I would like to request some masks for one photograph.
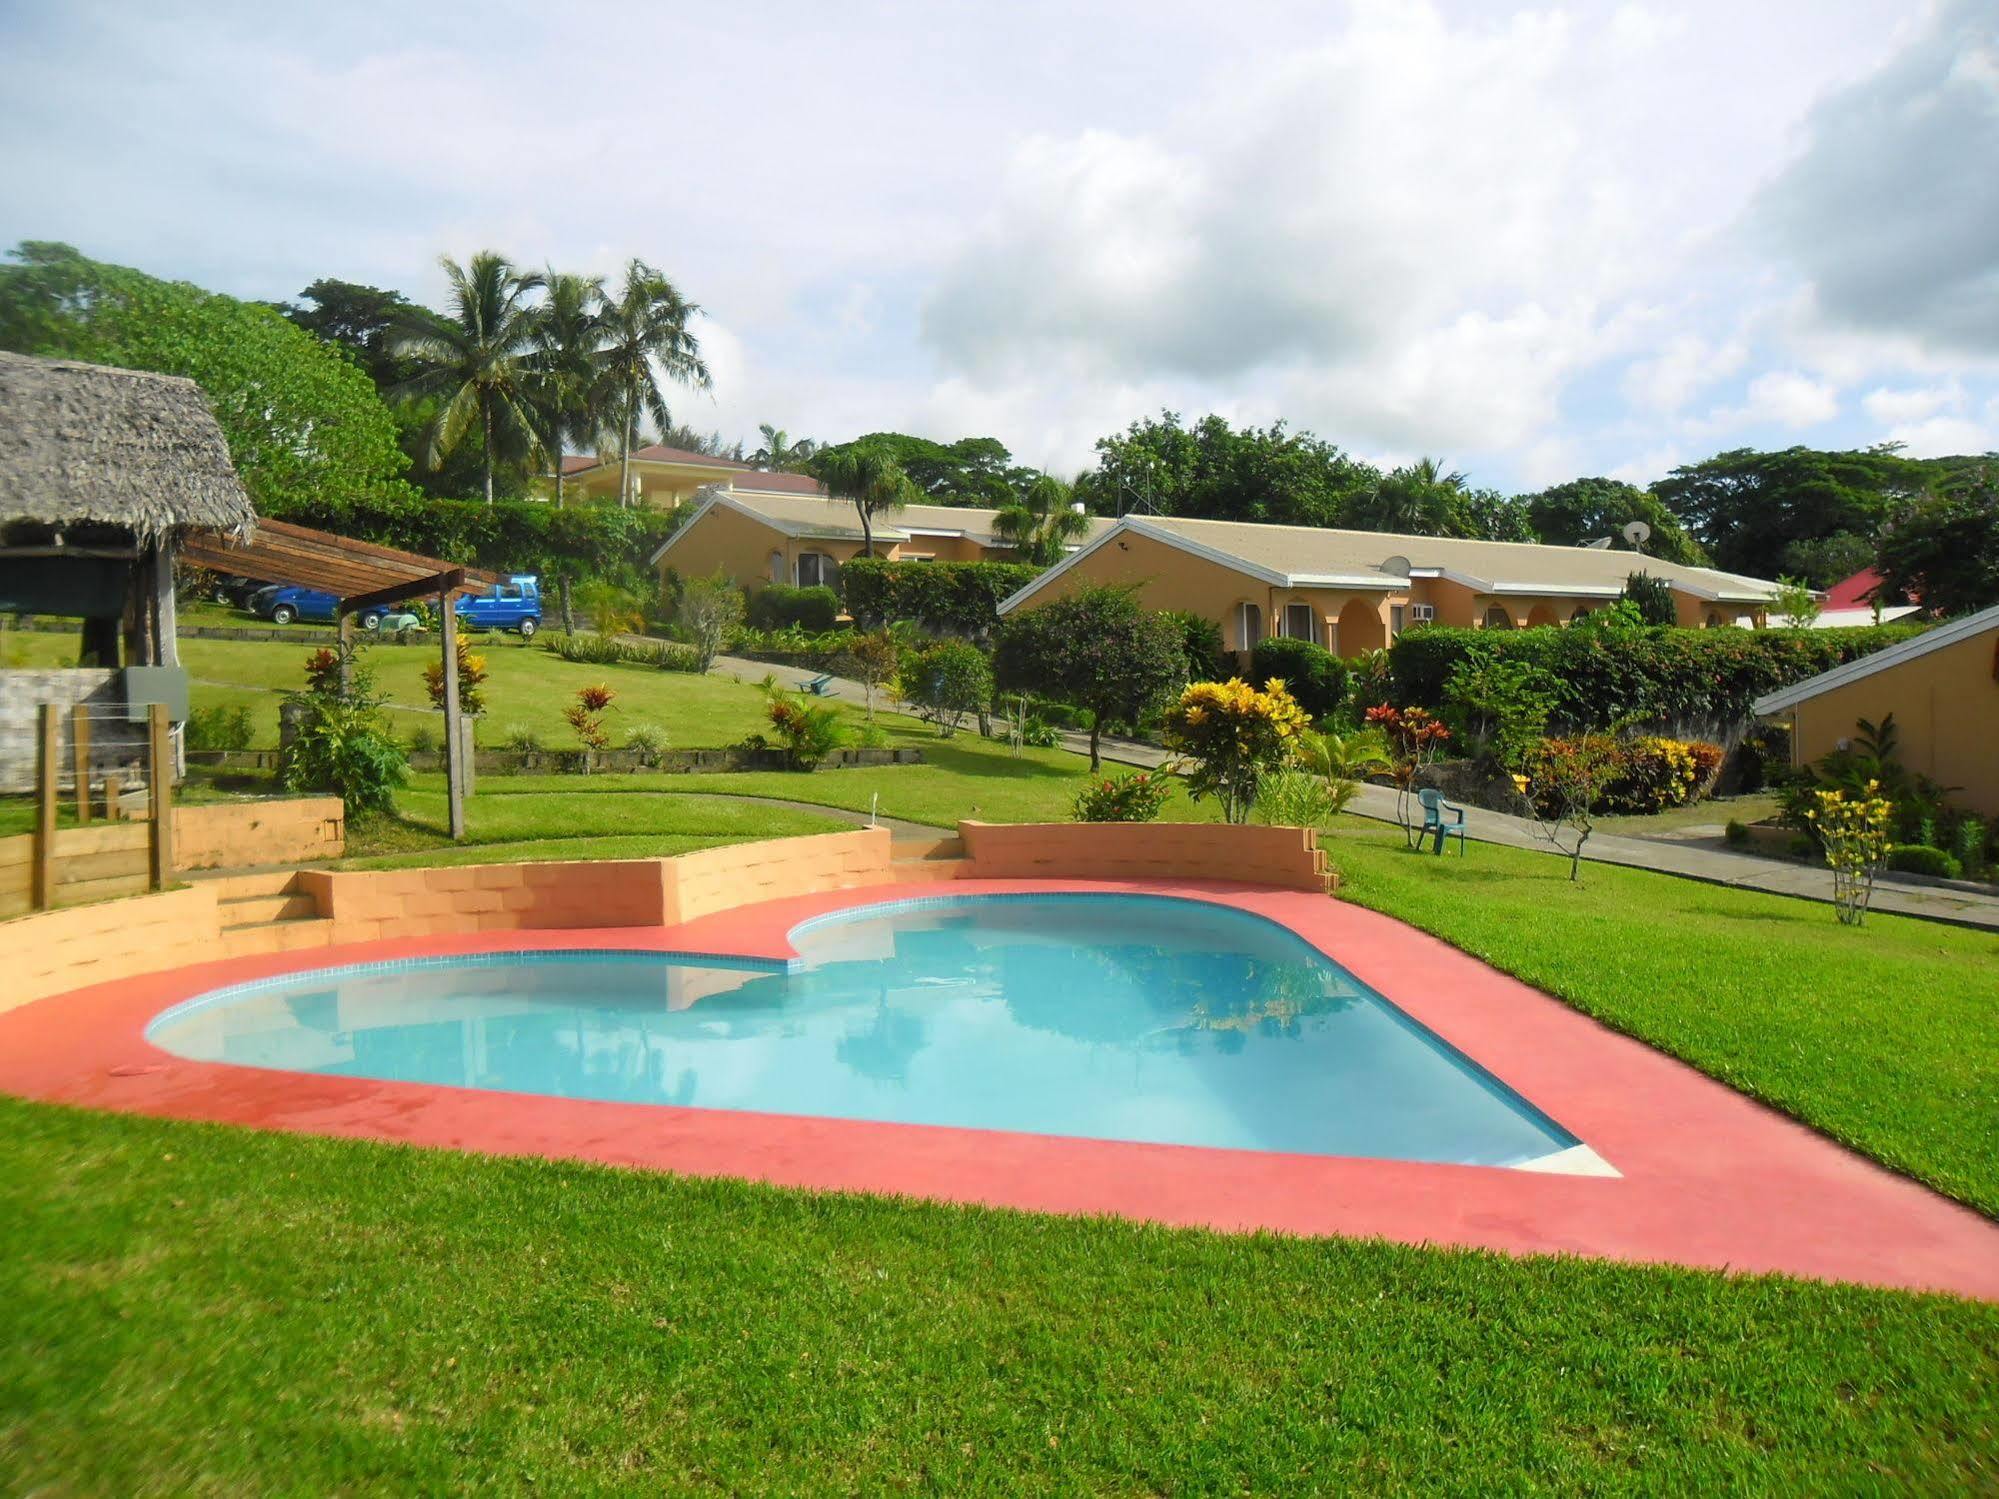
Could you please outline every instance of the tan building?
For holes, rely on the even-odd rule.
[[[701,489],[720,484],[738,493],[825,496],[824,487],[810,475],[762,471],[745,462],[655,444],[632,451],[629,502],[669,510],[694,499]],[[571,455],[563,460],[565,492],[579,499],[617,499],[623,467],[617,457]]]
[[[1220,623],[1227,648],[1245,652],[1261,639],[1280,636],[1312,640],[1345,657],[1384,646],[1403,630],[1419,623],[1505,629],[1564,624],[1616,600],[1632,571],[1646,571],[1671,587],[1683,627],[1762,626],[1776,584],[1622,551],[1150,516],[1128,516],[1000,605],[1002,615],[1097,584],[1138,584],[1147,607],[1195,612]]]
[[[662,577],[669,569],[685,577],[723,572],[748,590],[774,581],[799,586],[834,585],[839,566],[862,552],[864,539],[858,515],[852,503],[818,494],[759,492],[740,483],[794,476],[754,474],[707,489],[693,515],[651,558]],[[1012,546],[992,531],[997,510],[913,504],[877,517],[872,528],[876,555],[889,561],[1007,561]],[[1094,518],[1082,541],[1109,530],[1113,522]]]
[[[1758,699],[1756,713],[1789,721],[1794,765],[1805,766],[1850,743],[1860,718],[1876,724],[1892,712],[1898,732],[1899,758],[1904,765],[1948,788],[1948,801],[1988,816],[1999,816],[1999,606],[1937,626],[1917,637]]]

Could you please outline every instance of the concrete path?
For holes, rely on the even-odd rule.
[[[1831,903],[1833,878],[1824,867],[1740,853],[1689,841],[1686,837],[1659,839],[1597,834],[1585,845],[1585,860],[1645,869],[1711,883]],[[1999,896],[1884,877],[1877,882],[1872,909],[1999,932]],[[1547,852],[1552,848],[1531,820],[1473,808],[1467,815],[1468,837],[1475,841]],[[1106,737],[1099,748],[1105,762],[1156,769],[1172,757],[1157,746]],[[738,658],[717,657],[714,669],[753,682],[770,673],[789,686],[801,685],[812,673]],[[1371,820],[1396,823],[1396,794],[1390,787],[1363,786],[1348,811]],[[859,704],[865,697],[860,684],[835,678],[828,696]],[[1064,732],[1063,747],[1087,754],[1088,736]]]

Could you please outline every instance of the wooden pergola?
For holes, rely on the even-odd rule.
[[[485,594],[500,582],[494,573],[289,523],[258,518],[245,539],[220,531],[187,531],[180,544],[180,559],[217,571],[322,590],[339,597],[336,619],[345,658],[356,614],[420,598],[436,598],[439,613],[445,724],[444,747],[451,838],[461,840],[464,834],[462,736],[456,664],[457,638],[452,596],[461,592]]]

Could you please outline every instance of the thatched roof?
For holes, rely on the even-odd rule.
[[[254,508],[233,468],[224,436],[197,384],[181,377],[0,352],[0,523],[26,521],[57,525],[101,524],[128,529],[147,542],[189,526],[243,533],[255,522]]]

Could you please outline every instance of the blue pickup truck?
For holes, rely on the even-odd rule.
[[[523,638],[530,638],[540,629],[542,610],[537,575],[514,575],[507,578],[486,596],[459,596],[455,603],[456,621],[463,627],[478,630],[488,629],[517,631]]]

